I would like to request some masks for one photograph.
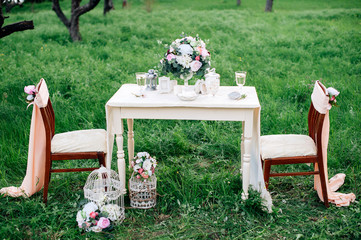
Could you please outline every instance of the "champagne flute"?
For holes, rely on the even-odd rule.
[[[138,85],[140,90],[140,94],[142,95],[144,86],[145,86],[146,82],[146,73],[144,72],[138,72],[136,73],[136,77],[137,85]]]
[[[235,74],[236,83],[240,88],[240,92],[242,92],[242,87],[245,85],[246,77],[247,72],[243,71],[236,71]]]

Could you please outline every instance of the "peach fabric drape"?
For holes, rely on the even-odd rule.
[[[324,85],[320,82],[316,81],[313,92],[311,96],[312,102],[316,110],[323,114],[327,114],[325,116],[322,132],[322,147],[323,161],[326,180],[328,178],[327,163],[327,150],[329,138],[329,129],[330,125],[329,120],[329,110],[331,109],[331,105],[329,102],[329,97],[327,93],[327,90]],[[356,197],[354,193],[345,194],[336,192],[338,188],[342,186],[346,175],[340,172],[326,182],[327,191],[328,195],[328,201],[335,204],[339,207],[344,206],[349,206],[350,202],[354,201]],[[319,198],[324,201],[322,194],[322,190],[319,175],[315,175],[314,180],[314,186],[317,191]],[[317,170],[318,168],[317,164],[316,166]]]
[[[46,157],[46,140],[45,129],[41,115],[40,108],[46,107],[48,101],[49,95],[46,83],[44,79],[41,79],[36,88],[38,91],[34,100],[33,108],[30,131],[29,139],[28,154],[28,159],[27,166],[26,175],[20,187],[10,187],[2,188],[0,191],[1,194],[8,195],[14,197],[18,197],[20,196],[29,197],[42,189],[44,182],[45,165]]]

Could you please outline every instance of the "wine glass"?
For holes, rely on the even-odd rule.
[[[138,85],[140,90],[140,94],[142,94],[144,86],[145,86],[146,82],[146,73],[144,72],[138,72],[136,73],[136,77],[137,85]]]
[[[240,88],[240,92],[242,92],[242,87],[245,85],[246,77],[247,72],[243,71],[236,71],[235,74],[236,83]]]

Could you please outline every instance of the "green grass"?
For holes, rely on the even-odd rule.
[[[361,122],[359,97],[361,85],[361,1],[327,0],[311,1],[284,0],[274,1],[274,13],[264,13],[264,0],[242,1],[242,7],[236,7],[236,0],[156,1],[151,13],[145,12],[144,1],[134,0],[127,9],[121,9],[121,1],[115,1],[116,9],[104,17],[102,13],[102,3],[94,10],[80,18],[80,30],[83,42],[72,43],[66,29],[51,9],[51,3],[47,2],[13,9],[5,23],[32,19],[36,29],[13,34],[0,40],[0,187],[21,184],[26,168],[29,129],[32,109],[26,110],[23,87],[37,82],[42,77],[47,80],[56,116],[56,132],[90,128],[105,128],[105,104],[122,84],[135,82],[134,72],[147,70],[157,65],[165,50],[164,45],[176,39],[183,32],[193,35],[198,33],[202,39],[209,39],[208,47],[212,55],[212,65],[221,75],[221,85],[234,85],[234,70],[248,70],[247,84],[256,87],[262,107],[261,118],[261,134],[292,133],[307,134],[307,116],[313,81],[319,79],[327,86],[333,86],[341,92],[338,98],[339,108],[333,107],[330,113],[331,126],[328,159],[329,177],[343,171],[347,176],[341,192],[354,192],[358,198],[361,194],[360,139]],[[158,203],[155,209],[145,210],[126,209],[126,220],[109,235],[88,233],[81,234],[75,222],[77,203],[83,198],[82,189],[88,174],[54,174],[50,185],[49,205],[42,204],[42,191],[27,199],[0,198],[0,237],[6,239],[46,239],[101,238],[113,237],[117,239],[254,239],[360,239],[361,207],[360,202],[352,203],[350,207],[325,209],[314,190],[312,177],[292,177],[271,179],[270,190],[274,203],[274,213],[268,214],[261,210],[259,194],[253,191],[249,200],[241,201],[240,159],[239,146],[240,124],[229,122],[167,121],[135,120],[135,151],[148,151],[159,160],[158,179]],[[65,13],[69,14],[69,1],[64,1]],[[111,168],[116,169],[115,160]],[[126,207],[130,203],[126,197]]]

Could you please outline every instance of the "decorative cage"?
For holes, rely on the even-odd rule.
[[[146,209],[154,207],[156,204],[156,189],[157,179],[155,175],[153,175],[149,178],[145,180],[140,179],[136,178],[133,174],[129,181],[129,185],[130,203],[131,207],[142,209]]]
[[[114,208],[119,210],[116,217],[117,221],[123,221],[125,217],[124,206],[124,194],[122,194],[122,188],[119,176],[115,171],[106,168],[102,166],[100,168],[95,170],[90,173],[87,179],[86,183],[84,187],[84,197],[89,200],[96,203],[100,209]]]

